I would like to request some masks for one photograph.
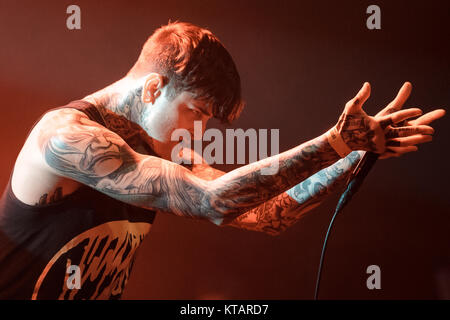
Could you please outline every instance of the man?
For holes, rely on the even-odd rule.
[[[204,162],[200,165],[184,166],[172,162],[171,153],[178,141],[170,139],[174,130],[181,128],[193,133],[195,121],[200,121],[204,132],[208,120],[213,116],[229,123],[238,117],[244,105],[241,96],[240,79],[232,58],[217,38],[209,31],[187,23],[172,23],[157,30],[145,43],[137,62],[123,79],[85,98],[48,111],[33,126],[18,157],[0,203],[0,297],[24,299],[92,299],[120,298],[132,267],[135,252],[149,230],[157,211],[208,221],[220,226],[228,225],[277,235],[299,219],[303,213],[318,205],[328,194],[341,185],[364,151],[375,152],[386,158],[417,150],[416,144],[430,141],[434,130],[428,124],[444,114],[444,110],[436,110],[415,120],[407,120],[423,114],[419,108],[400,110],[411,90],[411,85],[406,83],[392,102],[375,117],[368,116],[361,108],[371,92],[367,82],[355,97],[347,103],[337,124],[325,133],[290,150],[226,173],[213,169]],[[275,174],[265,175],[261,172],[276,162],[279,169]],[[187,150],[183,150],[183,157],[195,157]]]

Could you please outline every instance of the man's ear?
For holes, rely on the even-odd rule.
[[[161,91],[164,86],[164,77],[157,73],[151,73],[145,78],[145,82],[143,87],[142,94],[141,98],[143,103],[154,103],[156,99],[157,98],[161,95]]]

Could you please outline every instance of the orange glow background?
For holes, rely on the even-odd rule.
[[[297,1],[120,1],[21,1],[1,1],[0,8],[0,72],[2,156],[0,160],[0,189],[4,188],[17,156],[34,121],[47,109],[68,103],[106,86],[122,77],[134,63],[144,42],[154,29],[171,19],[191,22],[210,29],[220,38],[235,60],[240,72],[247,106],[234,128],[280,128],[280,152],[317,136],[335,124],[346,102],[355,95],[365,80],[372,84],[372,95],[363,108],[370,114],[375,114],[392,99],[404,81],[410,81],[414,87],[406,107],[421,107],[425,111],[449,106],[450,98],[450,58],[448,15],[450,5],[444,1],[424,2],[416,5],[406,1],[375,2],[381,7],[381,30],[368,30],[365,25],[369,0],[327,4],[315,1],[302,4]],[[420,146],[418,152],[397,159],[379,160],[354,200],[336,220],[328,245],[320,289],[320,299],[425,299],[450,298],[450,218],[448,186],[449,136],[448,115],[433,125],[436,130],[433,142]],[[159,214],[139,254],[123,299],[312,299],[322,242],[338,197],[334,195],[279,237],[231,228],[219,228],[211,224]],[[66,25],[66,7],[74,3],[81,7],[81,30],[67,30]],[[365,269],[373,263],[381,267],[381,290],[367,290]]]

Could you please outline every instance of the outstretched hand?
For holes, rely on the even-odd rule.
[[[347,103],[343,112],[336,126],[337,130],[346,144],[353,150],[364,150],[378,153],[383,158],[399,154],[411,151],[415,148],[415,144],[429,141],[430,135],[434,133],[434,129],[426,124],[443,115],[444,110],[437,110],[432,115],[428,114],[416,120],[410,121],[406,121],[411,118],[422,115],[422,110],[418,108],[413,108],[400,110],[404,103],[408,97],[411,90],[411,84],[407,83],[403,86],[395,99],[385,108],[374,117],[368,116],[362,108],[363,104],[370,97],[370,84],[366,82],[356,96]]]
[[[430,134],[425,134],[419,133],[405,137],[399,136],[398,137],[392,136],[387,137],[386,144],[386,151],[380,155],[378,159],[386,159],[392,157],[398,157],[406,153],[416,151],[418,150],[417,144],[425,143],[431,141],[434,130],[429,124],[445,115],[445,109],[437,109],[423,115],[415,120],[404,121],[390,126],[395,128],[399,131],[403,131],[414,130],[413,127],[431,128],[432,130]],[[411,83],[405,82],[394,99],[382,110],[374,117],[379,119],[392,114],[400,110],[408,98],[412,89]]]

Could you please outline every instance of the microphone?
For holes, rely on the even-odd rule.
[[[341,196],[339,202],[337,206],[337,211],[339,211],[350,201],[353,196],[359,189],[362,183],[377,160],[379,156],[379,154],[372,152],[366,152],[361,159],[351,174],[348,178],[346,185],[346,189]]]

